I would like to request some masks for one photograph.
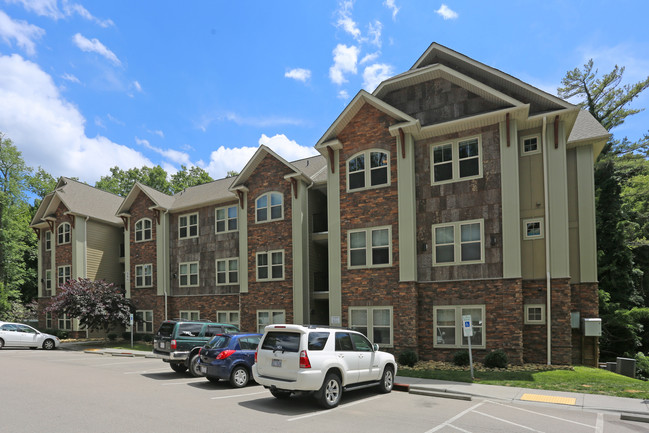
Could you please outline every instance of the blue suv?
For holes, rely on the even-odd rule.
[[[241,333],[239,334],[220,334],[216,336],[207,344],[200,349],[198,365],[198,372],[214,383],[220,380],[228,380],[233,387],[238,388],[246,386],[251,378],[251,373],[257,347],[263,334]]]

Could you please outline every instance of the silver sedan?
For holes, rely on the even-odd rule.
[[[59,338],[53,335],[43,333],[28,325],[16,323],[0,322],[0,350],[4,347],[28,347],[34,349],[40,347],[46,350],[56,349],[60,344]]]

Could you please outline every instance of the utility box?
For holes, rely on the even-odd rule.
[[[636,360],[632,358],[625,358],[618,357],[616,360],[616,373],[619,374],[624,375],[628,377],[635,378],[636,376]]]
[[[580,311],[570,312],[571,318],[571,328],[576,329],[580,328]]]
[[[590,336],[599,337],[602,335],[601,324],[601,318],[583,318],[582,321],[582,330],[584,336]]]

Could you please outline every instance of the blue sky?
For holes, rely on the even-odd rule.
[[[240,170],[260,144],[265,144],[290,161],[316,154],[313,146],[359,90],[373,91],[381,80],[408,70],[434,41],[554,94],[566,72],[593,59],[601,72],[609,72],[615,64],[626,67],[624,83],[635,83],[649,75],[649,1],[637,0],[469,1],[382,0],[332,1],[152,1],[0,0],[0,131],[13,140],[29,166],[42,167],[54,176],[75,176],[92,185],[113,166],[124,168],[160,165],[172,175],[182,165],[203,167],[215,178],[223,178],[228,170]],[[643,111],[612,132],[619,138],[640,139],[649,129],[649,113]],[[632,103],[635,108],[649,107],[649,91]]]

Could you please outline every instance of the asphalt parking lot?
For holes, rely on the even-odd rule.
[[[309,396],[294,396],[287,400],[277,400],[258,384],[235,390],[225,382],[213,384],[204,379],[176,373],[161,361],[153,358],[109,356],[83,352],[4,349],[0,353],[0,368],[3,372],[0,417],[3,421],[2,430],[11,432],[58,431],[91,431],[95,432],[138,431],[172,432],[189,430],[194,432],[237,431],[325,432],[336,431],[376,432],[393,431],[424,432],[517,432],[523,431],[550,432],[646,432],[648,424],[621,420],[619,414],[584,410],[556,405],[476,399],[469,401],[433,397],[396,391],[389,394],[379,394],[370,389],[345,393],[340,406],[332,410],[320,409]]]

